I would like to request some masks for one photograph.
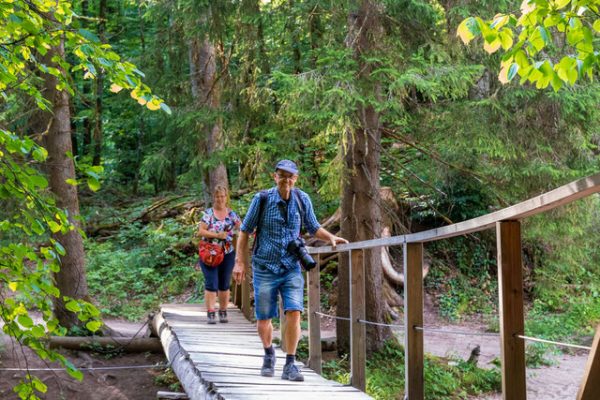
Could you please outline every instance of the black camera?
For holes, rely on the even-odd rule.
[[[308,271],[314,268],[317,264],[308,252],[305,247],[303,240],[298,238],[288,243],[287,250],[289,253],[298,257],[303,268]]]

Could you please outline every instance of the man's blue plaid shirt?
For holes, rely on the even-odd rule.
[[[301,213],[293,194],[291,194],[287,208],[287,224],[278,207],[285,206],[286,201],[282,199],[276,187],[267,190],[268,195],[263,207],[262,221],[258,221],[260,198],[260,193],[255,194],[241,227],[241,231],[252,234],[260,222],[259,235],[252,261],[253,266],[258,264],[266,267],[276,274],[280,274],[291,269],[299,268],[299,259],[286,251],[288,243],[299,237],[301,226]],[[303,223],[304,227],[309,234],[314,235],[320,225],[315,215],[310,197],[304,192],[298,189],[294,189],[303,205],[305,217]]]

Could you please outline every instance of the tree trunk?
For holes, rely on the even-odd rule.
[[[205,109],[215,116],[214,120],[204,126],[204,134],[200,139],[200,151],[205,153],[209,159],[224,148],[222,125],[222,118],[216,115],[220,108],[220,86],[217,81],[216,64],[216,52],[214,44],[206,37],[201,39],[192,39],[190,46],[190,69],[192,92],[196,107]],[[206,183],[211,194],[216,186],[221,185],[228,186],[227,172],[224,164],[220,161],[216,166],[210,169],[207,175],[208,179]]]
[[[356,116],[360,125],[347,130],[344,151],[345,174],[342,185],[343,190],[341,228],[341,235],[352,242],[380,238],[382,217],[379,179],[380,171],[380,141],[381,137],[379,115],[372,105],[357,105]],[[369,52],[381,38],[382,30],[378,17],[379,11],[375,3],[368,0],[362,0],[356,12],[351,12],[349,18],[349,32],[346,40],[347,46],[353,49],[359,70],[357,86],[362,88],[364,97],[375,95],[378,99],[380,90],[380,85],[369,76],[374,66],[364,60],[363,55]],[[383,279],[380,248],[365,251],[366,269],[365,277],[366,301],[366,317],[368,321],[384,322],[386,304],[383,294]],[[339,276],[338,315],[349,316],[348,257],[341,257],[342,264],[338,271]],[[379,349],[384,341],[392,336],[391,330],[387,327],[367,325],[367,351],[371,352]],[[349,324],[344,321],[337,321],[338,344],[343,352],[349,349]]]
[[[48,116],[51,118],[46,143],[48,154],[48,160],[47,165],[49,177],[50,189],[57,199],[57,207],[66,210],[72,224],[80,229],[77,187],[69,184],[65,180],[76,178],[73,160],[67,156],[67,152],[72,152],[71,131],[71,119],[69,105],[69,94],[65,91],[59,91],[55,88],[58,82],[56,77],[49,75],[45,75],[45,96],[53,103],[53,114]],[[63,235],[59,233],[53,234],[53,238],[62,244],[67,253],[60,260],[61,270],[54,275],[57,286],[61,294],[58,298],[54,298],[54,312],[61,325],[68,328],[81,324],[76,315],[65,308],[65,302],[63,296],[79,299],[89,299],[84,262],[84,256],[83,239],[76,228]],[[64,54],[64,42],[58,46],[49,50],[47,54],[48,64],[52,65],[51,58],[56,55],[62,58]],[[57,64],[53,67],[60,68]]]
[[[102,98],[104,77],[101,69],[98,69],[96,80],[95,99],[95,122],[93,136],[94,142],[93,165],[100,165],[101,163],[103,139],[102,108]],[[99,21],[98,26],[98,33],[101,41],[105,43],[106,12],[107,4],[107,0],[100,0],[99,5],[98,17]]]

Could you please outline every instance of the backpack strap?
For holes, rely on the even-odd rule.
[[[255,236],[253,245],[253,249],[252,253],[255,254],[258,248],[257,242],[258,237],[261,223],[264,212],[265,205],[267,201],[268,197],[268,190],[264,190],[259,192],[259,206],[257,223],[255,231]]]
[[[300,198],[299,190],[294,188],[293,190],[292,188],[292,196],[294,199],[298,207],[300,214],[301,219],[301,223],[300,232],[302,231],[305,217],[305,212],[303,204]]]

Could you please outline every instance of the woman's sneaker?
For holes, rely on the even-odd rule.
[[[207,323],[210,324],[216,324],[216,320],[215,311],[208,311],[207,314]]]
[[[227,311],[225,310],[219,310],[219,322],[222,323],[226,323],[228,322]]]
[[[298,367],[293,363],[290,363],[285,365],[283,369],[283,373],[281,377],[284,380],[295,381],[299,382],[304,381],[304,377],[301,373]]]
[[[261,376],[268,377],[273,377],[274,375],[274,370],[276,359],[276,355],[274,354],[265,354],[263,360],[263,364],[261,370]]]

